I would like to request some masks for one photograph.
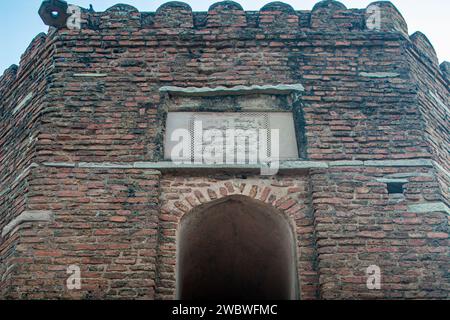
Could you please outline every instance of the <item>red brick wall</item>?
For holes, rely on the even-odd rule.
[[[447,298],[449,293],[448,270],[449,260],[448,213],[442,212],[418,213],[408,207],[411,203],[439,200],[439,187],[432,167],[425,168],[371,167],[339,167],[326,170],[314,170],[311,177],[313,189],[312,193],[318,253],[321,297],[327,299],[339,299],[360,298],[364,299],[383,298],[395,299],[428,298]],[[388,194],[386,183],[377,181],[380,178],[397,174],[410,175],[409,182],[405,186],[404,198]],[[382,270],[381,290],[366,290],[366,268],[371,265],[378,265]]]
[[[87,169],[42,167],[34,170],[30,179],[29,206],[30,210],[51,210],[55,216],[52,222],[37,225],[23,224],[16,234],[21,238],[20,243],[16,248],[18,257],[14,262],[18,264],[6,298],[25,298],[30,299],[53,298],[79,298],[83,299],[100,298],[154,298],[155,286],[156,250],[158,221],[159,193],[159,173],[149,170],[125,169]],[[80,266],[82,278],[82,290],[68,290],[66,286],[67,268],[72,265]]]
[[[39,36],[26,52],[18,69],[10,68],[0,80],[1,113],[0,156],[0,225],[2,229],[24,210],[51,210],[52,222],[25,222],[0,240],[0,295],[9,298],[173,298],[175,285],[174,237],[181,208],[167,210],[170,196],[188,202],[193,193],[182,186],[193,182],[207,184],[212,188],[225,188],[228,180],[236,192],[238,180],[232,175],[225,180],[205,174],[181,173],[177,174],[134,168],[132,162],[161,160],[159,144],[164,126],[159,88],[167,85],[189,87],[283,84],[301,84],[306,88],[300,99],[305,121],[307,161],[360,161],[326,169],[303,170],[274,177],[281,196],[291,196],[296,203],[285,212],[292,217],[298,236],[299,275],[302,298],[446,298],[449,293],[448,214],[442,210],[422,212],[411,205],[448,202],[448,137],[442,105],[427,93],[428,86],[448,106],[448,89],[427,42],[420,36],[408,37],[406,23],[391,4],[383,3],[381,31],[368,30],[365,24],[365,10],[348,10],[334,2],[326,6],[321,3],[310,12],[294,10],[286,5],[270,5],[258,12],[244,12],[239,5],[227,2],[213,7],[209,13],[194,13],[186,6],[165,5],[155,13],[144,13],[125,5],[115,6],[103,13],[82,13],[87,21],[80,30],[52,29],[47,37]],[[382,291],[367,291],[365,269],[370,264],[380,265],[383,273]],[[83,290],[68,291],[65,285],[68,264],[80,265],[83,276]],[[387,194],[385,178],[408,179],[404,196],[396,197]],[[375,163],[370,165],[361,161],[432,159],[440,166]],[[121,162],[113,168],[80,167],[81,162]],[[265,179],[252,175],[256,198],[262,196]],[[12,112],[31,91],[34,95],[16,114]],[[50,165],[45,162],[65,162],[61,165]],[[26,170],[33,162],[39,165]]]

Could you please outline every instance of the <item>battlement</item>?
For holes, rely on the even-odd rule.
[[[240,4],[232,1],[223,1],[212,4],[207,12],[193,12],[191,7],[185,3],[177,1],[168,2],[162,5],[154,12],[141,12],[133,6],[125,4],[117,4],[102,12],[96,12],[82,8],[82,29],[96,30],[126,28],[129,32],[133,29],[154,29],[165,28],[188,29],[229,28],[258,28],[265,29],[270,26],[273,32],[289,29],[293,32],[302,30],[303,31],[352,31],[375,30],[385,32],[399,32],[408,35],[407,25],[401,14],[392,3],[385,1],[374,2],[364,9],[348,9],[341,2],[330,0],[319,1],[310,11],[305,10],[297,11],[291,5],[280,2],[272,2],[265,5],[258,11],[245,11]],[[59,21],[46,21],[49,25],[60,26]],[[374,26],[372,19],[379,19],[379,25]]]
[[[131,5],[121,4],[114,5],[103,12],[94,12],[82,8],[83,29],[99,30],[107,29],[126,28],[129,32],[133,29],[157,29],[164,28],[187,29],[234,28],[268,29],[268,27],[272,28],[271,32],[285,31],[290,28],[290,33],[301,31],[371,30],[371,26],[366,24],[371,8],[378,7],[383,20],[383,27],[379,31],[392,32],[401,32],[407,35],[407,25],[400,13],[390,2],[375,2],[364,9],[348,9],[339,1],[326,0],[318,3],[309,11],[297,11],[291,5],[280,2],[272,2],[265,5],[258,11],[245,11],[240,4],[232,1],[223,1],[212,4],[207,12],[193,12],[188,4],[176,1],[168,2],[162,5],[154,12],[141,12]]]
[[[292,39],[329,33],[344,41],[349,34],[363,38],[388,39],[393,36],[401,37],[413,47],[425,61],[438,70],[444,79],[449,80],[445,72],[445,62],[440,68],[435,50],[424,34],[417,32],[409,36],[406,20],[390,1],[378,1],[372,3],[364,9],[349,9],[339,1],[326,0],[318,2],[310,11],[298,11],[288,4],[281,2],[272,2],[265,5],[258,11],[244,11],[241,5],[232,1],[223,1],[212,4],[207,12],[193,12],[188,4],[177,1],[168,2],[162,5],[154,12],[141,12],[133,6],[125,4],[117,4],[102,12],[95,12],[89,9],[81,8],[81,30],[70,30],[50,21],[45,22],[51,26],[48,36],[42,33],[34,38],[28,48],[22,56],[19,68],[12,67],[6,70],[4,75],[0,77],[0,97],[10,85],[42,47],[52,43],[52,38],[61,33],[79,34],[94,37],[98,34],[109,34],[126,35],[132,33],[150,36],[165,35],[179,35],[185,38],[201,35],[205,41],[224,40],[234,32],[246,39],[264,40],[273,38]],[[48,0],[41,6],[50,5]]]

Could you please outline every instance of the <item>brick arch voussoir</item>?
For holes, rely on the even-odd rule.
[[[221,183],[214,187],[210,187],[206,189],[202,188],[195,188],[182,199],[172,201],[172,206],[163,203],[162,212],[167,214],[171,213],[178,217],[179,221],[186,214],[190,212],[195,208],[201,205],[209,203],[219,199],[234,195],[241,195],[264,203],[276,209],[292,221],[303,218],[306,206],[297,199],[293,194],[289,194],[286,190],[280,194],[280,192],[274,192],[269,186],[262,184],[248,184],[240,182],[234,182],[229,181]]]

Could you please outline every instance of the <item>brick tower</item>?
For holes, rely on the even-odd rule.
[[[24,53],[19,66],[10,66],[0,79],[0,297],[10,299],[40,298],[93,299],[166,299],[198,297],[227,286],[227,293],[247,292],[234,281],[251,284],[248,295],[257,293],[266,298],[301,299],[380,299],[449,298],[449,209],[450,166],[449,103],[450,63],[439,64],[433,47],[421,32],[410,35],[403,17],[390,2],[375,2],[366,9],[348,9],[338,1],[321,1],[310,11],[298,11],[278,1],[266,5],[259,11],[245,11],[233,1],[216,2],[207,12],[193,12],[187,4],[169,1],[154,12],[141,12],[129,5],[116,5],[103,12],[70,7],[82,15],[61,19],[44,14],[60,3],[65,11],[69,6],[59,1],[44,1],[40,13],[50,26],[48,34],[39,34]],[[276,175],[260,175],[259,165],[237,164],[174,163],[167,154],[169,122],[188,127],[190,119],[207,116],[205,123],[230,122],[247,119],[292,132],[280,137],[285,155]],[[382,278],[372,287],[367,283],[372,273]],[[80,287],[68,285],[74,275],[80,276]]]

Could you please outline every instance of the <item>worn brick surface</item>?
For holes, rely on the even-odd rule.
[[[365,9],[348,9],[334,1],[322,1],[310,11],[296,11],[288,5],[277,3],[268,5],[257,12],[246,12],[236,3],[226,1],[215,5],[207,12],[192,12],[189,6],[178,3],[165,4],[156,12],[140,12],[129,5],[117,5],[104,12],[83,12],[84,23],[81,30],[53,29],[36,37],[22,57],[20,66],[11,66],[0,79],[0,230],[26,210],[49,210],[53,212],[52,222],[25,222],[0,240],[0,296],[8,298],[122,298],[171,299],[175,296],[176,230],[180,217],[196,206],[232,194],[243,194],[273,206],[290,219],[297,233],[298,276],[303,299],[386,298],[449,298],[449,212],[413,212],[409,205],[433,203],[449,204],[449,92],[448,63],[438,66],[434,48],[420,32],[409,37],[406,22],[389,2],[381,2],[382,19],[381,30],[368,30]],[[79,162],[114,162],[161,161],[161,138],[164,128],[164,106],[167,96],[158,91],[162,86],[197,87],[291,84],[298,83],[306,87],[296,106],[305,121],[297,124],[305,134],[303,160],[317,161],[384,160],[432,159],[433,166],[350,165],[283,174],[270,178],[251,175],[244,181],[239,174],[158,172],[142,169],[78,168]],[[69,264],[80,264],[84,276],[82,290],[68,291],[65,285],[66,269]],[[383,273],[382,290],[367,290],[365,268],[372,264],[380,265]],[[404,195],[389,195],[383,179],[407,179]],[[45,165],[46,162],[65,162],[67,167]]]

